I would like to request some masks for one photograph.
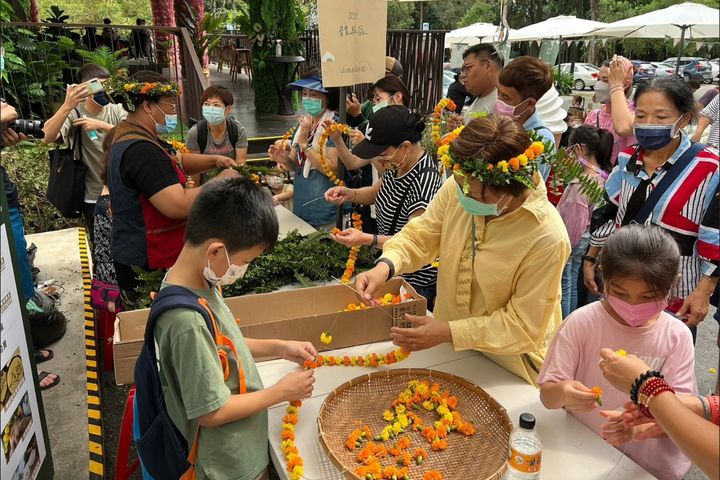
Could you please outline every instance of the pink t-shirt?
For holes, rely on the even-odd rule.
[[[643,359],[651,368],[662,372],[666,380],[679,394],[698,394],[694,370],[694,349],[690,330],[681,322],[663,311],[653,326],[636,328],[620,324],[609,315],[599,300],[577,310],[566,319],[558,330],[550,346],[537,381],[538,385],[548,382],[576,380],[588,387],[599,386],[603,389],[603,405],[588,413],[569,412],[599,435],[601,425],[607,421],[598,413],[598,409],[609,410],[621,409],[629,400],[629,395],[617,390],[605,380],[598,365],[600,348],[623,349]],[[618,449],[659,479],[680,480],[692,464],[668,438],[629,442]]]
[[[588,113],[585,120],[585,124],[608,130],[613,134],[614,140],[611,162],[614,166],[617,162],[617,155],[626,148],[638,143],[634,135],[624,138],[615,133],[614,126],[611,113],[607,113],[604,105],[599,109],[593,110]],[[628,100],[628,106],[631,113],[634,113],[635,107],[633,100]]]

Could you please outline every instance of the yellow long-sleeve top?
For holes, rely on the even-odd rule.
[[[382,256],[392,261],[398,274],[414,271],[439,257],[437,293],[434,316],[450,324],[453,345],[456,350],[473,349],[480,351],[506,369],[533,384],[544,360],[549,342],[562,321],[561,306],[561,275],[570,253],[570,242],[562,218],[548,200],[545,185],[541,182],[517,210],[486,222],[485,217],[472,217],[462,208],[457,197],[457,183],[451,178],[445,183],[422,216],[413,219],[397,234],[385,243]]]

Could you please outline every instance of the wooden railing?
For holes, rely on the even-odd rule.
[[[402,78],[412,96],[411,108],[424,114],[430,113],[442,95],[444,48],[445,31],[397,30],[391,30],[387,32],[386,54],[399,60],[403,67],[404,71]],[[319,67],[320,63],[319,32],[315,29],[306,31],[302,38],[305,44],[305,52],[306,64]],[[369,87],[368,83],[352,86],[354,92],[363,99],[366,95]]]

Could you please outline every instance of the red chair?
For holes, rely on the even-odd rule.
[[[131,445],[133,441],[133,426],[134,416],[133,412],[134,406],[135,386],[133,385],[128,394],[122,421],[115,465],[115,480],[128,480],[139,467],[140,465],[139,459],[134,460],[130,465],[128,463]]]

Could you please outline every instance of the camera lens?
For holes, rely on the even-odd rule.
[[[13,129],[16,133],[25,135],[29,137],[38,138],[44,138],[44,133],[42,129],[44,125],[44,121],[38,120],[17,119],[8,127]]]

